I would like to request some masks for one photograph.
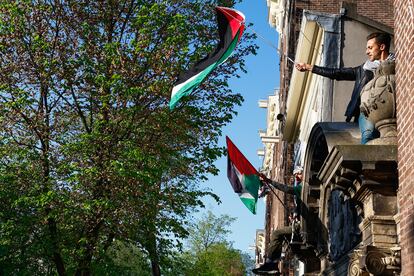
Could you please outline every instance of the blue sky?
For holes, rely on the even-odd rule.
[[[242,75],[240,79],[235,79],[230,82],[230,86],[234,91],[242,94],[245,100],[241,107],[237,107],[238,114],[229,125],[223,129],[223,136],[220,141],[221,145],[225,146],[225,135],[229,136],[236,145],[256,168],[261,166],[262,161],[257,154],[257,149],[263,148],[257,130],[266,128],[266,110],[258,107],[259,99],[265,99],[274,93],[274,89],[279,87],[279,56],[276,50],[266,43],[263,39],[258,38],[256,42],[260,48],[257,55],[248,57],[246,62],[248,73]],[[226,176],[227,160],[224,156],[215,163],[220,170],[219,176],[211,176],[205,184],[212,189],[214,193],[220,196],[222,202],[219,206],[213,201],[208,199],[204,200],[208,209],[212,210],[215,215],[227,214],[237,219],[231,229],[232,233],[228,238],[234,242],[234,247],[243,251],[250,253],[248,247],[254,243],[256,229],[262,229],[264,225],[264,201],[259,199],[257,212],[254,216],[242,203],[238,197],[233,191]],[[252,22],[254,31],[276,46],[278,37],[277,31],[268,24],[268,13],[266,0],[246,0],[235,7],[246,15],[246,22]]]

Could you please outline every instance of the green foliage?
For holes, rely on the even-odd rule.
[[[225,215],[216,216],[209,210],[200,220],[193,224],[190,230],[190,234],[188,240],[189,250],[186,254],[186,258],[192,264],[185,269],[185,275],[246,275],[246,270],[245,257],[242,252],[233,248],[227,237],[230,232],[229,228],[236,218]]]
[[[99,262],[94,264],[92,270],[94,275],[132,275],[147,276],[151,275],[150,270],[149,264],[146,257],[140,249],[130,243],[126,243],[118,241],[115,241],[108,249],[103,258]]]
[[[229,228],[236,219],[228,215],[221,215],[218,217],[214,215],[210,210],[196,223],[194,223],[190,229],[189,241],[189,245],[192,251],[196,252],[200,252],[207,251],[212,245],[220,243],[221,244],[226,244],[227,236],[230,232]]]
[[[191,212],[203,206],[201,199],[207,195],[216,196],[200,185],[200,181],[217,172],[214,162],[225,151],[217,143],[222,128],[235,114],[234,107],[242,103],[242,97],[228,88],[228,80],[244,69],[244,56],[255,53],[257,47],[252,44],[253,35],[246,33],[235,54],[211,75],[205,83],[171,112],[168,107],[171,88],[178,74],[196,60],[206,55],[217,43],[215,15],[212,8],[217,1],[152,1],[136,0],[108,1],[0,0],[0,140],[0,274],[86,274],[106,268],[111,264],[122,263],[122,255],[147,258],[142,264],[168,269],[181,247],[181,240],[187,236]],[[112,252],[115,240],[124,246]],[[222,4],[232,6],[234,1],[218,1]],[[136,253],[128,244],[135,244],[140,253]],[[126,271],[136,271],[136,267],[125,267]]]
[[[209,275],[213,276],[226,275],[246,275],[245,267],[241,255],[240,251],[234,249],[230,247],[226,244],[220,243],[215,243],[207,250],[198,254],[197,255],[197,259],[194,265],[194,267],[187,271],[185,275],[201,275],[205,276]]]

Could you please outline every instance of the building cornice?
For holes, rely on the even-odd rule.
[[[285,0],[267,0],[268,12],[268,20],[269,24],[277,30],[277,32],[281,34],[283,29],[283,21],[285,10]]]

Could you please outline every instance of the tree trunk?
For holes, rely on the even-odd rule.
[[[50,150],[50,120],[49,113],[50,113],[48,101],[48,88],[45,84],[41,84],[40,92],[41,96],[40,103],[40,113],[43,119],[43,131],[39,131],[40,135],[38,137],[41,143],[42,147],[42,158],[43,188],[43,192],[46,193],[52,189],[49,185],[50,175],[50,162],[49,158]],[[56,221],[52,218],[47,219],[48,224],[48,228],[52,244],[53,256],[53,260],[56,266],[57,271],[60,276],[66,275],[65,269],[64,262],[59,249],[58,232],[57,225]],[[45,209],[46,217],[48,217],[50,213],[52,208],[50,206]]]
[[[78,268],[75,273],[75,276],[87,276],[91,275],[90,271],[87,267],[87,269],[80,269]]]
[[[155,229],[153,229],[151,234],[150,232],[149,237],[149,255],[151,263],[152,273],[153,276],[160,276],[161,274],[160,270],[159,259],[157,251],[157,244],[155,232]]]
[[[56,223],[52,218],[48,218],[48,226],[52,242],[53,250],[53,260],[56,266],[57,271],[59,275],[60,276],[66,275],[64,266],[64,262],[59,252],[58,248],[57,235]]]
[[[84,259],[79,262],[78,267],[75,273],[76,276],[87,276],[91,275],[91,268],[90,270],[92,258],[92,253],[90,252],[88,252]]]
[[[154,276],[160,276],[161,274],[159,265],[158,261],[154,260],[151,260],[152,274]]]

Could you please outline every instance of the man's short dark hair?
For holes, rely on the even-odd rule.
[[[372,33],[367,36],[367,41],[371,39],[375,38],[376,43],[380,44],[378,45],[384,44],[385,46],[385,50],[388,51],[389,51],[390,48],[391,38],[390,34],[381,32],[376,32]]]

